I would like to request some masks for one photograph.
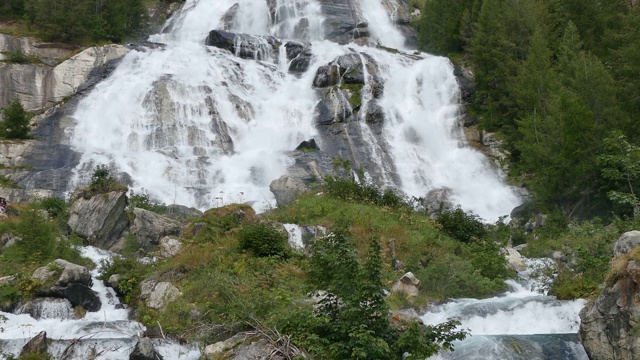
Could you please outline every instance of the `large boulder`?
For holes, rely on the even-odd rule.
[[[640,247],[640,231],[634,230],[625,233],[618,239],[614,245],[614,257],[618,258],[619,257],[630,252],[632,250],[636,248]]]
[[[77,283],[72,283],[63,287],[55,286],[50,289],[51,294],[54,295],[66,298],[74,306],[80,306],[89,312],[96,312],[100,310],[102,305],[101,301],[97,293],[95,292],[89,287],[83,284]]]
[[[41,282],[42,283],[53,283],[57,286],[63,287],[71,283],[77,283],[89,286],[93,285],[90,272],[86,267],[80,265],[74,264],[62,259],[58,259],[42,267],[36,269],[32,275],[32,278]]]
[[[300,195],[309,190],[306,184],[302,181],[288,174],[286,174],[271,182],[270,187],[271,192],[275,195],[277,206],[283,206],[291,203]]]
[[[238,34],[221,30],[211,30],[205,41],[206,45],[216,47],[227,50],[241,58],[247,59],[264,60],[277,60],[276,50],[281,44],[278,39],[272,36],[260,36],[245,34]]]
[[[179,253],[183,244],[179,240],[166,236],[159,240],[161,241],[159,245],[160,251],[160,256],[165,258],[169,258],[173,257]]]
[[[632,258],[628,253],[640,246],[638,239],[639,231],[633,231],[624,234],[616,243],[614,249],[615,255],[609,277],[605,285],[596,299],[589,302],[580,313],[581,322],[579,334],[582,343],[590,359],[595,360],[615,359],[628,360],[640,358],[640,335],[637,330],[640,317],[640,263]]]
[[[136,208],[133,211],[135,218],[132,226],[130,230],[132,234],[134,234],[140,246],[144,248],[148,248],[152,246],[159,245],[160,239],[166,236],[173,235],[179,235],[182,228],[179,222],[144,209]]]
[[[141,283],[141,292],[140,296],[145,302],[148,307],[156,309],[163,309],[171,302],[179,298],[182,294],[177,287],[168,282],[157,282],[153,280],[146,280]]]
[[[119,238],[128,225],[129,221],[125,210],[127,203],[126,193],[123,191],[116,191],[103,194],[98,194],[86,199],[83,197],[78,198],[71,204],[68,224],[72,230],[89,244],[105,249],[109,249]]]
[[[392,290],[393,293],[402,294],[408,297],[414,297],[419,295],[418,285],[420,284],[420,280],[417,279],[412,272],[407,272],[393,285]]]
[[[43,357],[47,356],[48,346],[47,336],[45,330],[39,333],[26,344],[23,347],[20,354],[20,358],[25,357],[29,355],[39,355]]]
[[[129,356],[129,360],[163,360],[163,357],[156,351],[150,338],[144,337],[139,339],[133,351]]]

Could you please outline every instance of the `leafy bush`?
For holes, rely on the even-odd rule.
[[[29,62],[29,59],[23,51],[21,48],[9,53],[6,60],[7,61],[11,63],[15,63],[22,64]]]
[[[437,222],[447,234],[460,241],[466,243],[470,243],[474,239],[484,239],[488,233],[486,228],[479,217],[472,213],[465,213],[460,207],[453,210],[442,209],[437,213],[436,220]]]
[[[370,183],[362,184],[350,179],[326,177],[326,191],[331,196],[343,200],[370,203],[379,206],[384,206],[396,209],[406,205],[404,199],[396,194],[390,189],[381,190],[376,186]]]
[[[317,289],[323,289],[325,293],[318,293],[319,300],[312,312],[299,309],[284,323],[285,330],[295,336],[315,357],[323,359],[402,359],[407,352],[412,354],[413,359],[426,358],[445,348],[451,348],[451,341],[465,338],[467,332],[455,330],[460,323],[453,321],[433,327],[412,322],[401,326],[391,325],[389,310],[384,298],[385,290],[383,285],[381,247],[378,239],[374,237],[370,238],[368,252],[365,260],[361,266],[357,259],[357,253],[348,231],[344,228],[338,228],[325,238],[317,242],[314,246],[309,272],[310,279]]]
[[[30,117],[19,100],[15,99],[2,109],[3,116],[0,125],[0,136],[9,139],[30,139],[30,134],[29,123]]]
[[[287,243],[288,239],[287,235],[281,231],[268,224],[262,223],[256,224],[249,224],[242,227],[238,234],[240,248],[244,250],[250,250],[255,256],[262,257],[268,257],[272,256],[286,258],[290,256],[290,250]]]
[[[115,177],[111,175],[111,173],[107,165],[98,165],[94,171],[91,177],[91,181],[88,189],[89,195],[111,192],[112,191],[124,191],[128,190],[127,186],[117,181]]]
[[[22,212],[20,221],[16,226],[15,230],[17,235],[23,239],[14,245],[20,258],[24,260],[35,260],[43,262],[52,260],[55,255],[56,243],[56,235],[59,233],[57,227],[47,219],[40,209],[30,208]]]
[[[151,198],[147,190],[143,189],[138,193],[135,193],[134,190],[131,190],[128,198],[131,208],[139,208],[154,212],[159,214],[163,214],[167,211],[167,206],[163,203],[154,202]]]

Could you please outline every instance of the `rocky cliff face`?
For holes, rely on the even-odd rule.
[[[129,50],[122,45],[109,45],[88,48],[75,55],[71,56],[76,49],[68,45],[41,43],[31,38],[19,38],[0,34],[0,53],[10,53],[20,50],[39,62],[23,64],[11,64],[0,60],[0,109],[17,97],[28,111],[42,112],[32,119],[32,129],[33,140],[14,141],[5,140],[0,143],[0,174],[13,181],[19,187],[15,189],[0,189],[0,195],[14,202],[27,201],[34,197],[62,196],[67,188],[73,169],[77,164],[80,155],[71,149],[69,143],[70,131],[75,124],[71,116],[74,112],[80,96],[108,75]]]
[[[591,360],[608,360],[612,359],[625,360],[640,359],[640,231],[632,231],[622,235],[615,245],[611,273],[609,278],[598,297],[592,301],[580,312],[581,324],[579,336]]]
[[[4,107],[9,101],[18,98],[26,109],[30,111],[42,110],[64,100],[69,97],[101,80],[129,50],[125,46],[115,44],[89,48],[54,66],[46,64],[61,60],[66,55],[71,55],[71,51],[64,48],[49,48],[49,52],[40,51],[39,44],[32,39],[21,39],[0,34],[0,52],[11,52],[21,50],[28,56],[33,56],[39,60],[32,63],[20,64],[0,63],[0,107]]]

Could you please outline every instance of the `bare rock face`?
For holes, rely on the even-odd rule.
[[[125,46],[112,44],[96,47],[92,47],[85,50],[54,67],[40,64],[14,64],[0,63],[0,107],[4,107],[11,100],[18,98],[27,110],[40,110],[53,105],[83,90],[101,80],[106,72],[130,51]]]
[[[628,360],[640,358],[640,335],[637,330],[640,317],[640,263],[630,257],[628,253],[640,246],[639,231],[631,231],[621,236],[614,246],[613,274],[607,282],[598,297],[587,304],[580,313],[581,323],[579,337],[590,359],[595,360],[615,359]]]
[[[68,224],[74,232],[84,239],[90,244],[105,249],[109,249],[118,239],[129,222],[125,210],[127,203],[126,193],[122,191],[117,191],[104,194],[98,194],[88,199],[80,198],[76,199],[72,204],[70,208],[70,217]]]

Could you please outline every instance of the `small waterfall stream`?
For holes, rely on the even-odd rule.
[[[579,312],[585,304],[584,300],[561,301],[547,295],[543,285],[538,281],[530,278],[531,269],[538,268],[543,265],[540,260],[528,260],[526,270],[519,273],[519,279],[506,281],[511,290],[499,296],[482,300],[472,299],[457,299],[442,305],[432,307],[421,319],[428,324],[438,324],[450,318],[458,319],[462,323],[461,327],[469,330],[471,336],[464,340],[455,343],[455,351],[451,353],[440,353],[429,360],[483,360],[487,359],[520,360],[536,359],[545,360],[588,360],[586,353],[579,341],[577,335],[580,323]]]
[[[54,359],[85,360],[92,354],[99,354],[98,359],[111,360],[127,359],[133,350],[138,338],[146,330],[143,325],[130,319],[129,311],[122,306],[113,289],[106,287],[102,281],[98,279],[101,264],[111,261],[112,253],[89,246],[80,249],[83,256],[92,260],[98,266],[90,272],[93,280],[92,290],[98,294],[102,303],[101,309],[96,312],[88,312],[81,318],[75,318],[69,303],[67,311],[61,311],[60,299],[39,299],[42,317],[37,320],[28,314],[11,314],[0,312],[7,320],[0,323],[0,356],[4,353],[18,355],[25,344],[41,331],[46,331],[48,339],[50,339],[49,351]],[[177,359],[194,360],[200,358],[199,348],[182,346],[172,342],[158,339],[154,341],[156,349],[166,359]]]

